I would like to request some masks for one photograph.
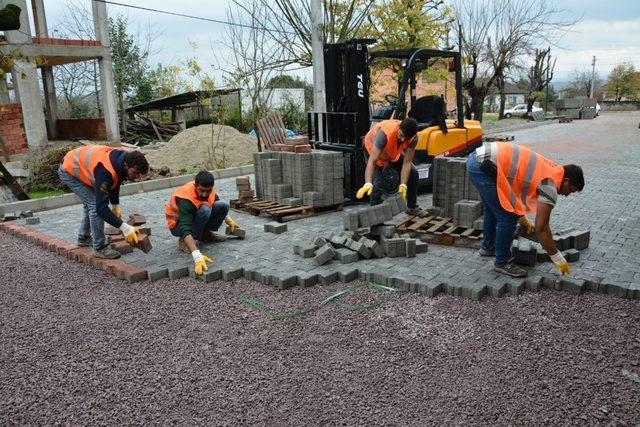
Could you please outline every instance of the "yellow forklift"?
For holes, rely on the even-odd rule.
[[[373,123],[391,118],[402,119],[407,116],[415,118],[419,122],[418,143],[414,160],[420,176],[420,189],[429,191],[431,187],[433,159],[438,156],[465,156],[482,144],[482,129],[479,121],[464,119],[462,88],[461,59],[460,53],[456,51],[419,48],[368,52],[368,46],[377,42],[371,39],[355,39],[341,44],[328,44],[324,46],[326,100],[327,112],[310,112],[308,116],[308,132],[310,140],[315,148],[343,152],[345,157],[345,196],[355,201],[355,193],[363,183],[365,169],[363,139]],[[456,107],[450,120],[447,116],[445,100],[438,96],[416,97],[416,76],[425,71],[437,61],[450,63],[449,70],[455,72]],[[397,96],[386,95],[387,105],[371,111],[369,97],[371,67],[374,61],[393,60],[400,63],[402,67]],[[410,98],[407,103],[407,90]]]

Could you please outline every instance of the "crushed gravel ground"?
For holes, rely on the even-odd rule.
[[[433,299],[407,294],[395,295],[383,307],[367,312],[345,311],[332,303],[306,317],[290,320],[270,321],[233,297],[226,282],[205,284],[189,279],[127,284],[81,264],[76,264],[0,232],[0,425],[48,424],[146,424],[391,425],[637,425],[640,421],[640,385],[632,374],[640,372],[640,303],[603,295],[577,295],[550,291],[476,302],[445,296]],[[241,279],[236,288],[278,310],[293,310],[313,305],[344,284],[281,291]],[[379,295],[370,290],[349,297],[351,304],[375,301]]]

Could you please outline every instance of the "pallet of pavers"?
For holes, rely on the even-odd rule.
[[[420,236],[420,240],[436,244],[473,248],[480,248],[483,236],[482,230],[459,226],[454,223],[453,219],[448,217],[432,216],[423,217],[413,216],[402,221],[395,226],[398,233],[414,233]]]

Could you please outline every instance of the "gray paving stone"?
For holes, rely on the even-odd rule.
[[[323,265],[327,263],[335,257],[335,249],[329,244],[327,244],[318,249],[314,258],[315,262],[319,265]]]
[[[340,248],[335,251],[336,255],[335,254],[336,258],[340,263],[345,264],[356,262],[359,260],[359,254],[347,248]]]
[[[168,275],[169,279],[173,280],[188,276],[189,274],[189,267],[185,266],[175,266],[168,269]]]
[[[243,277],[244,272],[244,268],[240,267],[234,267],[228,266],[230,267],[224,266],[222,276],[224,281],[230,281],[238,279]]]
[[[416,244],[416,240],[414,239],[408,239],[406,240],[405,241],[405,253],[407,257],[415,257],[417,252]]]
[[[429,252],[428,251],[428,242],[416,241],[416,254],[425,253]]]
[[[153,268],[147,269],[147,272],[148,280],[153,282],[164,278],[168,278],[169,276],[169,272],[167,268],[159,267],[155,267],[157,268]]]
[[[294,253],[305,258],[309,258],[314,257],[318,248],[315,244],[296,244],[298,245],[294,245],[293,250]]]
[[[280,234],[285,232],[289,229],[286,223],[283,223],[271,222],[269,223],[265,223],[264,226],[264,231],[276,234]]]
[[[319,278],[318,274],[302,273],[298,275],[297,285],[301,287],[307,287],[312,286],[318,283],[319,279]]]
[[[561,290],[579,294],[583,292],[585,288],[585,280],[575,279],[566,277],[560,278],[560,284]]]
[[[38,217],[27,217],[26,220],[26,224],[29,225],[35,225],[40,223],[40,218]]]
[[[352,269],[338,271],[338,276],[340,281],[344,283],[348,283],[358,279],[359,275],[359,271],[356,267]]]
[[[422,295],[424,295],[431,298],[435,297],[444,291],[444,284],[437,282],[413,282],[417,287],[417,292]]]

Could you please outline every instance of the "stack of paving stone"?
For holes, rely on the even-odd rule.
[[[274,144],[270,147],[272,151],[281,152],[306,153],[310,153],[312,150],[307,136],[294,136],[296,137],[285,138],[284,144]]]
[[[255,193],[251,186],[249,177],[245,176],[241,176],[236,178],[236,186],[238,193],[238,199],[240,203],[249,203],[253,201],[255,196]]]
[[[582,109],[580,113],[580,119],[594,119],[596,116],[596,109],[597,101],[594,99],[584,99],[582,102]]]
[[[292,206],[303,204],[315,207],[322,207],[342,204],[344,200],[344,162],[342,153],[322,150],[316,150],[310,153],[272,152],[254,153],[254,163],[256,182],[256,193],[258,198]]]
[[[568,98],[566,99],[562,99],[556,100],[556,103],[555,103],[557,115],[561,116],[565,116],[572,119],[579,119],[582,106],[582,100],[575,98]]]
[[[455,205],[462,200],[480,201],[480,197],[477,190],[470,181],[467,176],[466,169],[466,158],[446,157],[443,157],[434,159],[433,198],[433,206],[439,209],[441,216],[450,217],[454,217]]]
[[[417,253],[427,252],[428,247],[427,243],[415,240],[409,235],[398,236],[395,231],[395,224],[389,221],[396,215],[406,211],[406,203],[400,194],[389,198],[382,204],[344,213],[344,227],[346,231],[318,236],[309,244],[299,244],[294,246],[294,253],[306,258],[313,257],[318,265],[323,265],[334,259],[343,264],[355,262],[362,259],[389,257],[415,257]]]
[[[578,261],[580,257],[580,251],[589,247],[590,231],[580,231],[572,229],[555,232],[553,238],[557,248],[570,263]],[[549,254],[542,248],[541,244],[528,238],[520,237],[512,243],[512,254],[516,263],[525,266],[535,266],[536,263],[541,263],[550,261]],[[527,237],[533,238],[532,235]]]
[[[483,210],[483,205],[481,201],[463,199],[454,204],[453,222],[460,227],[474,228],[474,223],[478,218],[482,216]]]

